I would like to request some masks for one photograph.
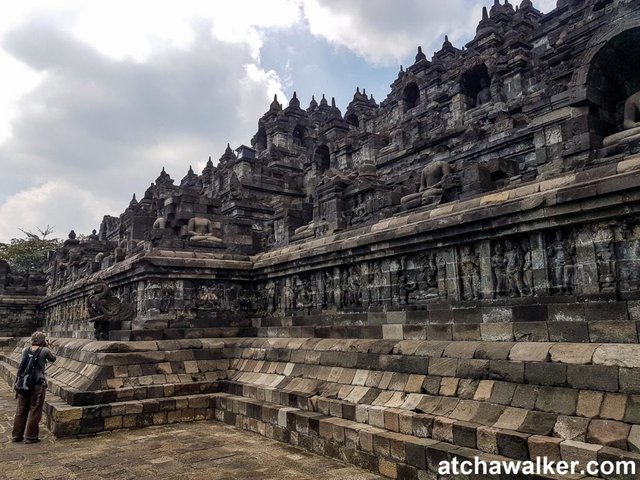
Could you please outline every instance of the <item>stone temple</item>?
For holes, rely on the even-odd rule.
[[[640,465],[640,2],[634,0],[559,0],[554,10],[544,15],[528,0],[517,6],[497,0],[484,10],[474,39],[462,48],[446,40],[430,59],[419,47],[413,64],[401,69],[380,104],[359,87],[343,113],[329,96],[317,95],[305,109],[295,94],[285,106],[275,97],[246,145],[226,149],[215,166],[211,159],[199,175],[191,169],[177,182],[164,170],[118,217],[104,216],[99,229],[81,241],[73,234],[48,258],[42,273],[22,278],[0,264],[0,332],[3,336],[0,374],[12,380],[25,336],[37,326],[50,333],[59,361],[49,369],[50,394],[46,409],[48,427],[59,437],[177,422],[218,420],[395,478],[436,478],[437,462],[451,458],[587,460],[630,460]]]

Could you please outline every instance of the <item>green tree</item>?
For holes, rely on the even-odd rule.
[[[13,238],[7,243],[0,243],[0,260],[4,260],[8,262],[14,272],[23,273],[34,267],[38,268],[43,265],[49,251],[53,250],[62,245],[62,242],[56,238],[48,238],[53,232],[53,228],[48,225],[44,230],[36,227],[37,233],[32,232],[21,229],[25,236],[24,238]]]

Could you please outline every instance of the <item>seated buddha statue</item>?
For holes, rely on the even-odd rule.
[[[189,237],[189,244],[196,246],[221,247],[223,243],[223,240],[213,234],[213,224],[209,219],[201,217],[194,217],[189,220],[187,227],[187,233]]]
[[[626,99],[624,110],[623,131],[620,132],[607,137],[603,140],[603,144],[605,147],[625,142],[636,140],[640,140],[640,90]]]
[[[445,181],[451,174],[451,169],[449,165],[446,161],[431,161],[425,166],[420,175],[420,187],[417,193],[410,194],[401,198],[401,204],[408,208],[414,208],[421,205],[437,204],[441,202],[444,192],[443,185]]]

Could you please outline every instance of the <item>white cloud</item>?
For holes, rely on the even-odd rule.
[[[429,54],[429,49],[439,48],[446,33],[453,43],[466,36],[476,27],[481,15],[482,0],[449,0],[445,2],[426,2],[422,0],[407,0],[392,2],[385,0],[352,0],[347,2],[338,0],[304,0],[304,14],[311,32],[326,39],[333,44],[349,49],[372,63],[379,65],[396,65],[419,45],[424,45],[425,53]]]
[[[0,242],[18,234],[17,227],[32,228],[36,225],[14,224],[16,217],[26,223],[60,215],[59,195],[49,195],[50,201],[39,201],[44,193],[33,186],[54,184],[77,185],[78,192],[89,191],[101,204],[91,226],[106,214],[117,215],[125,208],[133,191],[142,194],[164,165],[178,183],[190,165],[201,169],[209,154],[216,160],[229,142],[234,145],[247,142],[256,130],[258,118],[266,111],[274,93],[283,94],[278,75],[261,67],[247,44],[222,42],[210,35],[210,24],[193,25],[193,44],[186,49],[165,49],[155,52],[142,62],[108,57],[70,35],[37,21],[11,33],[5,40],[5,47],[12,55],[42,75],[41,83],[19,101],[20,113],[12,122],[13,133],[0,147],[0,164],[6,173],[0,180],[0,203],[4,202],[4,213],[10,210],[38,212],[37,216],[9,215],[0,223]],[[79,218],[66,211],[66,220],[55,221],[59,227],[84,232]],[[28,206],[29,195],[34,195],[33,206]],[[8,207],[14,204],[20,198],[20,208]]]
[[[210,26],[210,34],[221,41],[249,46],[252,57],[257,61],[262,43],[262,30],[284,28],[291,26],[300,19],[300,0],[277,0],[266,2],[262,0],[243,0],[222,3],[205,0],[184,0],[179,2],[164,0],[113,0],[107,1],[57,0],[54,5],[37,0],[3,3],[0,21],[0,39],[11,31],[35,20],[42,25],[54,25],[72,35],[86,45],[114,60],[131,60],[142,63],[158,52],[170,50],[186,50],[192,47],[194,42],[194,25],[205,23]],[[17,101],[37,86],[43,76],[0,50],[0,70],[3,76],[0,94],[0,143],[9,138],[12,130],[11,124],[17,113]]]
[[[448,35],[451,42],[458,47],[466,40],[471,38],[480,20],[483,5],[489,7],[494,3],[490,0],[450,0],[438,2],[419,0],[400,0],[396,1],[380,0],[303,0],[304,14],[312,33],[325,39],[333,44],[350,50],[373,64],[386,66],[397,65],[420,45],[428,56],[442,45],[444,35]],[[547,12],[555,8],[556,0],[537,0],[533,4],[542,11]]]
[[[557,2],[557,0],[534,0],[534,7],[543,12],[543,13],[547,13],[556,8]]]
[[[5,233],[7,240],[11,237],[21,237],[22,233],[17,229],[22,228],[28,231],[33,231],[37,228],[43,229],[48,225],[54,227],[54,236],[64,238],[71,228],[81,229],[77,232],[89,232],[93,228],[97,228],[105,210],[114,207],[107,198],[96,197],[91,191],[81,189],[77,186],[61,181],[51,181],[41,185],[21,192],[12,196],[0,205],[0,232]],[[69,224],[71,216],[73,223]]]
[[[0,112],[4,112],[4,116],[0,116],[0,143],[9,138],[12,131],[11,126],[11,122],[16,116],[18,112],[18,101],[27,93],[35,88],[41,80],[41,76],[4,52],[0,50],[0,72],[2,72],[2,87],[0,90]]]

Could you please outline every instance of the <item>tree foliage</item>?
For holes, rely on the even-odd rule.
[[[0,260],[4,260],[8,262],[13,271],[20,273],[26,272],[32,268],[39,268],[45,262],[48,251],[53,250],[62,245],[62,242],[56,238],[48,238],[53,232],[53,228],[48,225],[44,230],[36,227],[37,233],[20,229],[24,233],[24,238],[13,238],[7,243],[0,243]]]

